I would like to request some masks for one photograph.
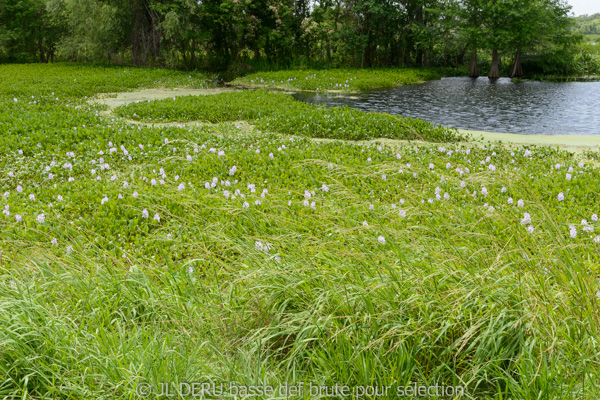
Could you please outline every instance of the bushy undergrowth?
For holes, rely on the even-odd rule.
[[[395,146],[379,143],[361,145],[337,141],[323,143],[283,134],[242,133],[232,123],[195,127],[152,127],[131,125],[96,113],[97,109],[79,101],[76,108],[64,100],[15,99],[4,90],[15,82],[10,80],[0,85],[1,122],[0,171],[0,396],[11,399],[137,399],[141,385],[147,383],[157,392],[161,382],[206,382],[280,386],[287,383],[335,386],[455,385],[464,387],[466,399],[596,399],[600,393],[599,302],[600,228],[597,195],[600,191],[599,164],[559,150],[488,145],[485,149],[466,143]],[[6,118],[22,116],[13,130]],[[397,398],[393,389],[383,398]],[[597,151],[585,156],[597,160]]]
[[[446,68],[402,68],[400,69],[343,69],[321,70],[289,70],[255,73],[235,79],[232,84],[247,84],[255,86],[275,87],[300,90],[324,92],[329,91],[337,91],[352,92],[391,88],[408,84],[420,83],[428,80],[439,79],[444,76],[455,76],[459,74],[458,70]]]
[[[345,107],[335,107],[331,108],[306,104],[294,100],[290,95],[257,90],[251,91],[222,93],[212,96],[187,96],[155,101],[134,103],[117,108],[114,113],[123,117],[146,122],[175,122],[200,121],[213,123],[227,121],[247,120],[255,124],[260,130],[288,134],[301,135],[309,137],[359,140],[377,138],[410,139],[419,139],[436,142],[457,141],[461,139],[456,130],[433,124],[422,120],[407,118],[381,113],[366,112]]]

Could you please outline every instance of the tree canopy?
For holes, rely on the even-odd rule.
[[[569,8],[562,0],[231,0],[3,0],[0,4],[0,62],[49,62],[55,59],[183,68],[208,68],[221,70],[261,64],[276,67],[285,67],[296,64],[317,63],[333,66],[381,67],[392,66],[458,66],[471,59],[471,75],[477,75],[478,54],[493,55],[490,76],[497,77],[500,57],[516,61],[510,75],[522,76],[521,61],[527,57],[533,59],[547,53],[568,52],[569,45],[578,39],[570,27]]]

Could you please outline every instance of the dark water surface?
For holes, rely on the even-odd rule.
[[[600,135],[600,82],[527,82],[513,83],[509,78],[502,78],[494,82],[484,78],[475,79],[467,78],[444,78],[439,80],[417,85],[410,85],[392,89],[350,96],[299,93],[294,95],[297,100],[330,106],[338,106],[345,105],[365,111],[376,111],[420,118],[431,122],[463,129],[524,134],[577,134]]]

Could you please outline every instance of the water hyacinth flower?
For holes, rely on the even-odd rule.
[[[463,179],[463,181],[461,181],[460,186],[461,188],[465,188],[466,187],[466,183]]]
[[[36,221],[39,223],[44,223],[45,221],[45,215],[46,214],[42,213],[40,214],[36,217]]]
[[[527,157],[531,155],[533,153],[529,150],[526,150],[524,153],[524,157]]]
[[[101,205],[106,204],[104,203],[108,202],[108,197],[105,196],[101,201]]]
[[[386,239],[382,236],[379,236],[378,238],[378,242],[383,245],[387,244],[386,243]]]
[[[243,203],[243,208],[248,209],[249,207],[249,203],[245,201]]]
[[[531,224],[527,229],[529,233],[533,233],[534,232],[534,228]]]
[[[158,221],[156,222],[160,222],[160,217],[158,213],[155,213],[154,218],[153,216],[153,220]]]
[[[56,238],[53,238],[51,241],[51,243],[53,246],[58,244],[58,242]]]
[[[429,169],[432,170],[434,169],[434,164],[432,163],[429,164]]]
[[[529,213],[524,213],[524,216],[522,220],[521,219],[521,224],[525,225],[527,224],[531,224],[532,220],[531,221],[531,217]]]
[[[571,181],[572,177],[573,176],[569,173],[566,174],[566,179],[570,181]]]
[[[237,171],[237,167],[235,165],[230,169],[229,174],[229,175],[233,176]]]
[[[179,191],[183,191],[185,189],[185,185],[186,184],[182,183],[178,186],[177,190]]]
[[[596,236],[594,239],[594,241],[596,244],[600,244],[600,236]]]
[[[35,201],[35,196],[34,194],[30,194],[29,196],[29,200],[34,201]]]
[[[187,155],[186,159],[187,159],[188,162],[191,162],[192,160],[192,156],[191,155]]]
[[[564,201],[565,198],[563,192],[560,192],[558,195],[558,201]]]
[[[598,221],[598,215],[596,214],[592,214],[591,218],[593,222],[594,220],[595,222]]]
[[[518,208],[519,207],[523,207],[524,205],[524,203],[523,199],[519,199],[517,203]]]
[[[481,190],[481,194],[484,196],[487,196],[488,192],[487,188],[485,187],[484,186]]]
[[[324,183],[321,188],[322,191],[325,192],[329,192],[329,189]]]
[[[147,209],[143,209],[142,212],[142,217],[145,219],[149,218],[149,214]]]
[[[572,238],[576,238],[577,234],[577,230],[574,225],[571,225],[570,228],[570,237]]]
[[[496,171],[496,167],[494,165],[490,164],[488,167],[489,170],[493,172]]]
[[[133,197],[136,198],[138,197],[138,192],[136,191],[135,190],[132,194]]]
[[[15,217],[16,222],[21,222],[22,218],[22,216],[18,214],[16,214]]]

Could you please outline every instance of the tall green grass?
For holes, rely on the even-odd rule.
[[[268,132],[242,132],[230,123],[192,127],[157,127],[133,125],[100,115],[80,98],[56,101],[49,98],[36,105],[1,94],[2,138],[0,145],[0,211],[0,249],[0,397],[10,399],[135,399],[141,384],[149,383],[158,391],[161,382],[213,382],[280,386],[287,382],[334,386],[463,385],[466,399],[597,399],[600,389],[598,230],[600,179],[597,151],[581,155],[535,147],[476,146],[463,142],[440,145],[328,142]],[[531,215],[531,224],[521,224],[525,211]],[[13,115],[19,129],[6,129]],[[101,157],[110,167],[101,171]],[[43,224],[35,219],[44,212]]]

